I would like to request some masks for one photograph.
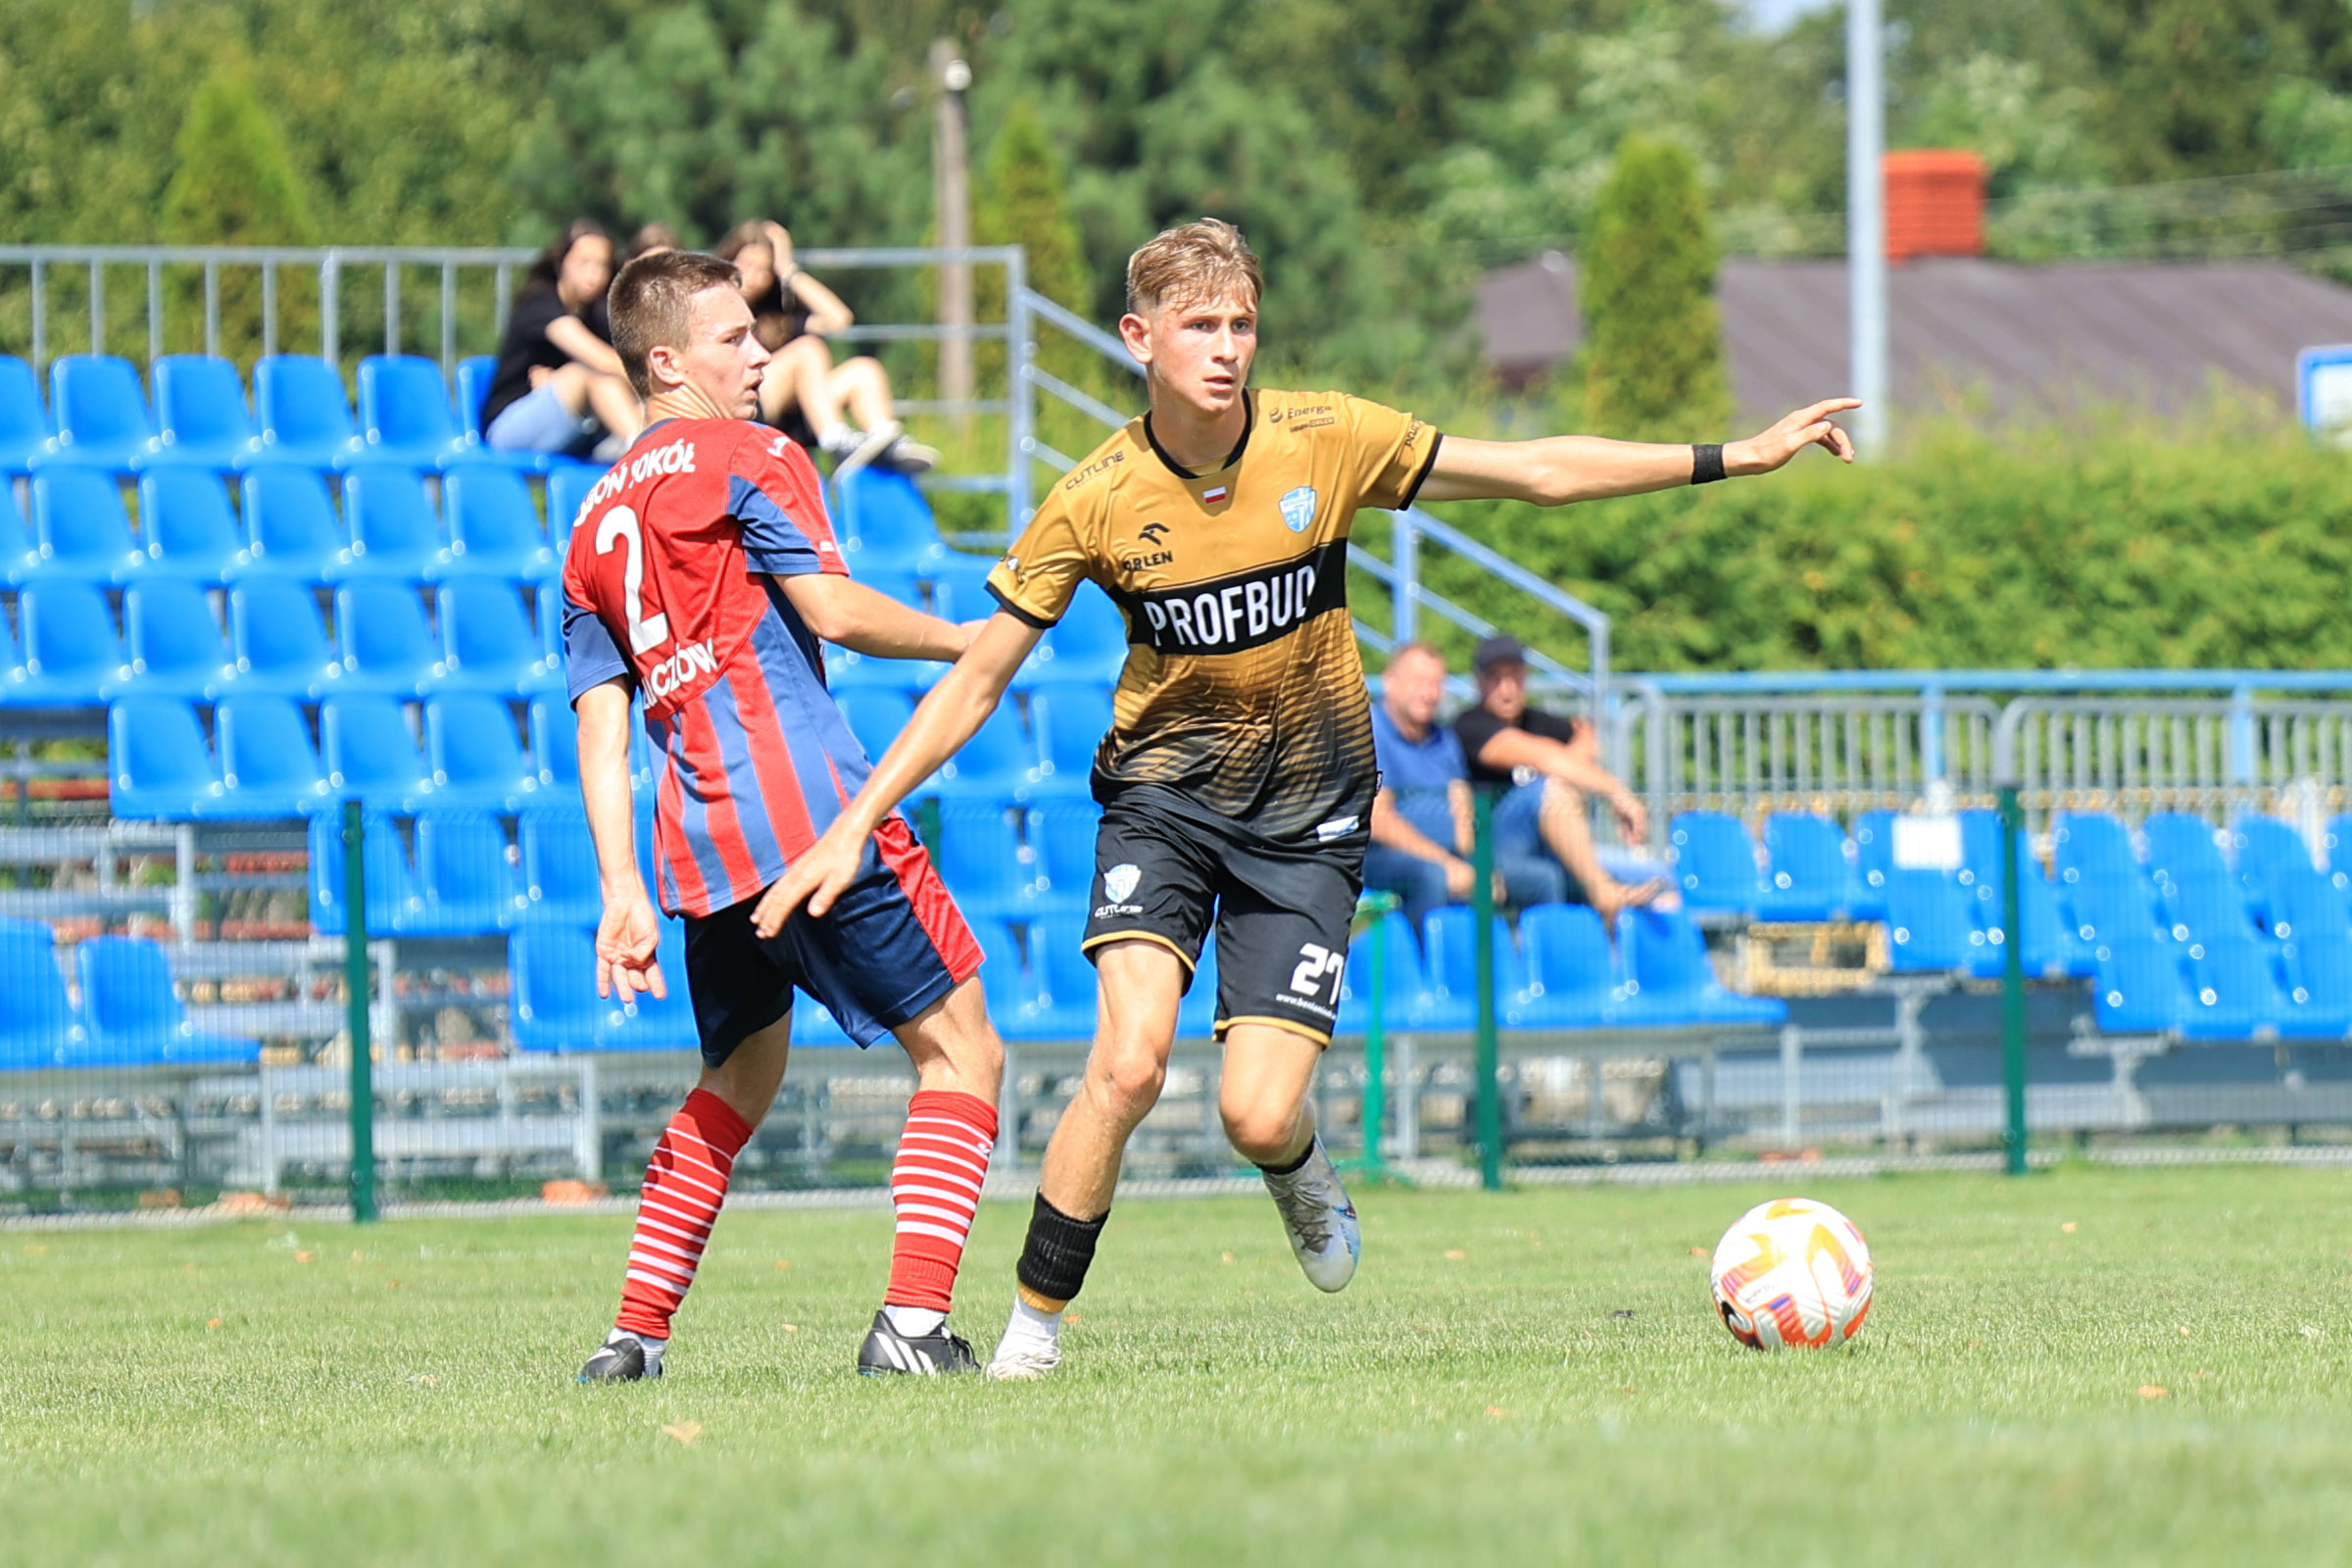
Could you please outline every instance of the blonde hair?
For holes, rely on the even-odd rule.
[[[1162,231],[1131,255],[1126,271],[1127,310],[1144,315],[1173,300],[1194,303],[1245,292],[1254,310],[1262,291],[1260,264],[1237,227],[1217,219],[1205,218]]]

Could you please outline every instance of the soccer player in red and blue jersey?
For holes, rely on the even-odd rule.
[[[972,1351],[945,1321],[994,1139],[1003,1051],[981,1001],[979,947],[901,814],[869,833],[853,889],[821,917],[800,916],[763,940],[751,919],[756,901],[839,814],[869,774],[869,762],[826,691],[819,640],[888,659],[956,660],[970,633],[852,581],[831,531],[814,469],[798,445],[749,420],[766,361],[728,262],[675,251],[631,263],[609,296],[614,345],[647,406],[648,427],[586,499],[574,522],[564,577],[568,684],[578,720],[580,774],[605,902],[596,947],[599,995],[667,994],[656,956],[659,924],[635,857],[628,760],[631,695],[643,696],[646,728],[662,758],[655,819],[653,882],[663,908],[686,919],[685,970],[705,1061],[700,1083],[665,1129],[649,1162],[615,1327],[580,1375],[584,1383],[661,1376],[671,1321],[692,1282],[736,1158],[773,1101],[785,1072],[794,988],[816,998],[862,1047],[894,1034],[919,1072],[891,1184],[897,1222],[890,1286],[858,1359],[865,1374],[974,1371]]]

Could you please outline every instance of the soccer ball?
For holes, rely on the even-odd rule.
[[[1742,1343],[1756,1349],[1822,1346],[1848,1341],[1858,1332],[1870,1307],[1873,1289],[1873,1263],[1862,1234],[1844,1215],[1825,1203],[1798,1198],[1773,1200],[1746,1212],[1726,1232],[1710,1264],[1713,1294],[1725,1326]]]

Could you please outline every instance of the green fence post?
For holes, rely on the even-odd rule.
[[[1476,1043],[1476,1121],[1482,1187],[1494,1192],[1502,1188],[1502,1147],[1498,1074],[1498,1040],[1495,1000],[1495,957],[1494,950],[1494,854],[1492,840],[1492,793],[1483,787],[1475,792],[1474,883],[1472,902],[1475,923],[1477,1012]]]
[[[1368,922],[1367,971],[1370,990],[1366,1003],[1364,1053],[1365,1081],[1360,1108],[1363,1147],[1360,1156],[1347,1165],[1376,1183],[1391,1179],[1381,1145],[1387,1117],[1386,1069],[1386,991],[1388,956],[1386,915],[1401,903],[1394,893],[1366,892],[1359,899],[1355,919]]]
[[[2027,1172],[2027,1154],[2025,1004],[2021,912],[2022,848],[2020,791],[2014,783],[2002,783],[1998,792],[2001,834],[2003,961],[2002,1031],[2005,1091],[2005,1147],[2007,1174],[2021,1175]]]
[[[356,799],[344,802],[342,823],[346,923],[345,970],[348,996],[349,1074],[351,1138],[350,1187],[354,1218],[358,1223],[372,1223],[377,1217],[372,1142],[373,1105],[371,1077],[370,1007],[371,977],[368,947],[364,860],[364,822],[361,803]]]

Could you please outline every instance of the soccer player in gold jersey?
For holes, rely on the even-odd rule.
[[[987,1370],[995,1378],[1040,1377],[1057,1365],[1060,1313],[1081,1287],[1112,1200],[1126,1140],[1158,1096],[1195,961],[1213,922],[1219,962],[1220,1113],[1232,1146],[1261,1168],[1303,1270],[1320,1290],[1339,1291],[1353,1275],[1360,1244],[1355,1213],[1318,1139],[1307,1091],[1333,1027],[1377,778],[1365,683],[1345,596],[1345,550],[1354,511],[1429,501],[1510,498],[1547,507],[1773,471],[1814,444],[1850,463],[1852,445],[1829,416],[1860,405],[1837,398],[1791,414],[1758,436],[1718,446],[1631,443],[1573,435],[1515,442],[1446,439],[1414,417],[1335,392],[1252,391],[1248,382],[1258,334],[1259,266],[1235,227],[1207,219],[1161,233],[1130,258],[1122,340],[1148,373],[1150,412],[1113,435],[1057,483],[988,580],[1000,608],[881,759],[856,799],[761,900],[754,919],[764,936],[803,904],[820,915],[854,876],[866,836],[977,731],[1039,638],[1089,578],[1108,592],[1128,619],[1131,646],[1092,782],[1103,809],[1084,945],[1099,973],[1098,1032],[1082,1084],[1049,1143],[1008,1328]]]

